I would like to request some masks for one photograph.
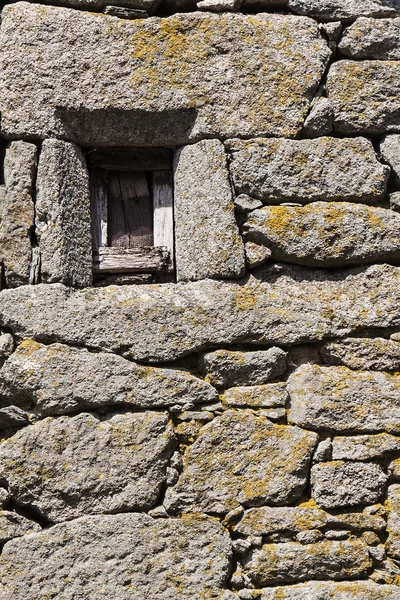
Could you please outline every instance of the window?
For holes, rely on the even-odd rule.
[[[155,280],[170,281],[173,270],[173,208],[171,152],[164,149],[141,149],[114,148],[110,149],[96,149],[87,154],[89,168],[92,223],[93,255],[93,271],[96,279],[125,283],[142,281],[149,282]]]

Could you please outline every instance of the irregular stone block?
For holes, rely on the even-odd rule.
[[[280,382],[270,384],[255,386],[242,386],[227,389],[222,395],[221,399],[223,403],[229,406],[236,407],[271,408],[285,407],[289,396],[286,388],[286,384]]]
[[[327,94],[332,103],[334,111],[334,127],[337,132],[343,134],[380,134],[400,131],[400,61],[362,61],[340,60],[330,67],[327,80]]]
[[[400,480],[400,460],[398,457],[397,459],[391,462],[389,466],[388,470],[390,477],[391,480],[398,481]]]
[[[0,187],[0,263],[3,263],[5,281],[8,287],[15,287],[29,283],[32,253],[31,234],[34,225],[34,219],[33,184],[36,170],[37,158],[37,149],[35,145],[21,141],[11,142],[6,151],[4,163],[4,175],[5,185]]]
[[[272,135],[294,137],[300,133],[309,105],[326,67],[330,52],[314,21],[290,15],[266,14],[253,15],[198,13],[174,15],[166,19],[154,18],[129,21],[67,9],[19,3],[7,7],[2,14],[1,46],[2,52],[0,99],[3,133],[13,136],[61,137],[85,146],[110,145],[142,145],[175,147],[204,138],[224,138],[238,136]],[[50,91],[47,86],[49,79],[53,83]]]
[[[0,365],[3,360],[4,360],[10,356],[14,349],[14,343],[13,338],[11,334],[4,333],[0,333]]]
[[[388,555],[398,560],[400,559],[400,485],[397,484],[389,486],[388,490],[387,507],[388,511],[387,530],[389,535],[386,544],[386,548]]]
[[[219,350],[205,354],[200,358],[199,368],[206,376],[207,381],[216,386],[226,388],[230,386],[251,385],[260,385],[283,374],[287,368],[287,354],[284,350],[274,347],[264,351],[263,350],[252,352],[239,352],[224,350]]]
[[[95,11],[102,10],[110,3],[110,0],[59,0],[58,5],[85,10],[91,10]],[[161,0],[112,0],[113,6],[117,8],[121,6],[131,9],[139,9],[153,13],[155,9],[159,6]],[[42,4],[51,4],[53,0],[43,0]]]
[[[351,541],[323,541],[313,544],[290,543],[266,544],[259,550],[255,550],[251,559],[246,566],[246,573],[255,586],[260,587],[284,582],[288,583],[313,579],[342,579],[365,576],[371,564],[365,540],[353,540]]]
[[[0,478],[7,481],[11,497],[19,506],[29,506],[51,521],[59,522],[87,514],[110,512],[125,512],[129,510],[148,510],[156,503],[165,480],[167,465],[175,446],[173,430],[165,413],[145,412],[134,414],[121,414],[101,419],[94,415],[83,413],[73,417],[47,418],[21,430],[0,445]]]
[[[329,582],[314,582],[285,587],[277,587],[262,590],[260,600],[340,600],[380,600],[398,600],[399,588],[395,585],[383,585],[375,583],[371,581]]]
[[[293,501],[300,496],[306,484],[309,464],[317,439],[316,434],[293,427],[274,425],[266,418],[255,414],[251,410],[236,411],[228,410],[203,427],[195,443],[186,449],[183,471],[176,486],[168,489],[164,503],[168,511],[175,513],[181,511],[202,511],[222,514],[236,508],[240,505],[251,506],[267,503],[278,505]]]
[[[333,109],[330,102],[327,98],[320,97],[313,104],[310,112],[305,121],[303,131],[303,136],[311,138],[329,135],[333,128]]]
[[[326,429],[338,432],[357,432],[386,431],[400,434],[400,376],[377,372],[363,371],[357,372],[344,367],[321,367],[317,365],[302,365],[290,376],[287,387],[291,400],[291,405],[288,418],[291,423],[311,429]]]
[[[369,370],[400,371],[400,344],[394,341],[381,338],[349,338],[325,343],[319,349],[325,363],[332,365],[343,365],[355,370]]]
[[[126,514],[85,517],[55,526],[40,533],[9,542],[4,548],[0,558],[0,594],[3,600],[24,600],[56,594],[64,600],[74,600],[78,598],[114,598],[120,600],[161,600],[191,600],[195,598],[206,598],[223,600],[223,593],[230,568],[231,542],[216,519],[198,516],[194,519],[188,516],[183,519],[153,519],[146,514]]]
[[[320,31],[327,37],[329,41],[338,42],[341,36],[343,27],[341,21],[335,21],[331,22],[326,22],[320,23]]]
[[[389,164],[392,170],[393,181],[395,185],[400,188],[400,135],[387,135],[380,144],[380,150],[382,158],[385,162]],[[400,24],[399,27],[400,30]],[[400,40],[399,43],[400,46]]]
[[[319,201],[373,202],[383,197],[385,192],[389,173],[387,167],[378,162],[374,149],[370,141],[363,138],[343,139],[324,137],[313,140],[266,139],[244,140],[227,140],[226,145],[232,154],[230,169],[237,194],[244,193],[261,200],[266,204],[278,204],[284,202],[308,203]]]
[[[344,436],[334,437],[332,444],[332,460],[369,460],[378,459],[392,453],[400,452],[400,437],[393,436],[385,433],[375,435],[351,436],[348,437]]]
[[[40,415],[53,415],[66,414],[84,409],[95,409],[102,406],[123,405],[140,408],[167,408],[173,411],[189,409],[200,403],[213,402],[218,399],[217,391],[207,383],[185,371],[163,368],[140,366],[119,356],[106,353],[91,353],[84,349],[78,349],[59,344],[43,345],[28,339],[21,344],[0,370],[0,397],[3,403],[17,403],[22,406],[34,406],[35,412]]]
[[[39,242],[41,261],[41,279],[48,283],[58,282],[79,287],[91,286],[92,282],[92,246],[89,183],[88,172],[83,154],[75,145],[58,140],[44,140],[40,157],[36,187],[36,232]]]
[[[339,529],[358,531],[368,530],[373,531],[384,531],[386,524],[385,519],[364,513],[349,513],[342,515],[332,515],[318,508],[298,507],[262,507],[249,509],[240,521],[233,529],[235,533],[247,536],[267,536],[279,533],[295,535],[301,532],[317,529],[324,529],[328,527]]]
[[[0,409],[0,428],[15,427],[19,427],[25,425],[29,423],[29,418],[25,411],[21,410],[19,407],[11,405]]]
[[[35,522],[31,521],[17,513],[0,509],[0,545],[14,538],[41,531],[41,527]]]
[[[270,260],[272,254],[269,248],[267,248],[264,246],[256,244],[252,242],[247,242],[245,245],[245,249],[246,265],[248,269],[253,269],[261,265]]]
[[[50,285],[27,286],[0,292],[0,325],[11,327],[18,338],[34,338],[44,343],[58,342],[123,353],[127,357],[142,361],[156,362],[172,360],[190,353],[228,344],[292,345],[348,335],[363,328],[400,327],[400,269],[386,265],[376,265],[368,268],[330,272],[286,267],[275,273],[273,267],[261,269],[254,275],[236,282],[226,282],[207,280],[190,283],[143,286],[138,285],[76,290],[58,284]]]
[[[338,267],[350,264],[362,264],[379,261],[398,261],[400,257],[400,248],[398,242],[400,235],[400,215],[389,209],[371,207],[359,204],[316,202],[303,207],[289,206],[270,206],[251,212],[243,226],[249,240],[267,246],[272,252],[272,259],[308,266]]]
[[[378,464],[370,463],[337,461],[315,464],[311,470],[311,480],[313,496],[318,506],[327,509],[331,509],[362,504],[374,504],[380,499],[384,491],[387,480],[387,476]]]
[[[235,217],[233,200],[224,148],[219,140],[204,140],[194,145],[186,146],[175,154],[174,171],[175,250],[177,279],[183,281],[209,278],[237,278],[245,273],[245,262],[243,242],[239,232]]]
[[[106,6],[103,12],[108,15],[113,16],[120,18],[127,19],[132,19],[147,18],[149,15],[146,10],[131,8],[120,7],[112,5],[113,6]]]
[[[374,19],[361,17],[353,24],[349,27],[345,29],[338,47],[342,54],[351,58],[358,59],[400,60],[400,18],[380,19]]]
[[[370,17],[391,17],[400,15],[400,4],[399,0],[288,0],[288,5],[290,9],[299,14],[304,15],[308,15],[315,18],[328,21],[338,19],[342,20],[353,19],[363,16]]]

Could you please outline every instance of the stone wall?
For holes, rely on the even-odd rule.
[[[400,592],[400,0],[146,0],[60,0],[41,3],[20,2],[3,7],[0,34],[0,102],[2,143],[6,144],[0,199],[0,536],[0,600],[399,600]],[[98,286],[93,273],[88,157],[93,148],[169,148],[173,154],[175,281],[137,285]]]

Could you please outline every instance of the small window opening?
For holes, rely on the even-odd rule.
[[[163,149],[138,149],[112,148],[91,150],[87,155],[89,168],[92,223],[93,257],[93,268],[95,280],[103,285],[111,283],[135,283],[172,280],[174,266],[173,255],[173,207],[171,151]]]

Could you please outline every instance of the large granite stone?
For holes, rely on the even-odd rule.
[[[377,584],[371,581],[327,582],[315,582],[317,581],[293,586],[281,587],[281,586],[262,590],[260,600],[368,600],[398,600],[399,594],[399,587],[395,585],[383,585]]]
[[[320,352],[324,362],[330,365],[343,365],[355,370],[371,370],[394,371],[400,371],[400,343],[383,338],[344,338],[346,339],[327,342],[320,346]]]
[[[23,536],[32,533],[41,531],[41,527],[36,523],[17,513],[7,510],[0,510],[0,545],[14,538]]]
[[[153,519],[146,514],[127,514],[85,517],[55,526],[40,533],[24,537],[7,543],[0,558],[0,595],[3,600],[24,600],[54,596],[67,600],[105,598],[123,600],[191,600],[195,598],[229,600],[230,595],[223,596],[226,580],[230,569],[231,545],[229,538],[216,519],[202,517],[178,519]]]
[[[300,496],[306,484],[309,464],[317,439],[316,433],[303,431],[299,428],[272,424],[267,418],[258,415],[249,410],[236,411],[228,410],[203,427],[195,443],[187,449],[184,458],[183,471],[175,487],[167,489],[164,505],[173,514],[182,511],[200,511],[223,514],[242,505],[249,507],[261,504],[283,505],[294,500]]]
[[[387,476],[379,465],[374,463],[365,463],[353,461],[332,461],[315,465],[311,468],[311,480],[313,495],[317,505],[325,509],[338,509],[344,507],[365,504],[373,504],[381,499],[387,482]]]
[[[246,573],[255,586],[260,587],[282,583],[289,583],[314,579],[343,579],[365,576],[371,563],[368,552],[366,543],[360,539],[350,541],[325,541],[305,545],[295,542],[272,544],[266,544],[260,549],[255,550],[250,561],[246,565]]]
[[[391,17],[400,15],[400,0],[288,0],[288,6],[295,12],[302,15],[308,15],[318,19],[330,21],[340,19],[340,20],[355,19],[360,16],[375,17]]]
[[[384,137],[380,144],[380,150],[383,161],[390,165],[392,170],[392,174],[393,182],[396,188],[400,189],[400,135],[388,135]]]
[[[400,131],[400,61],[360,61],[342,60],[333,64],[330,68],[327,80],[327,92],[334,108],[334,129],[341,134],[366,134],[373,135]]]
[[[225,151],[221,142],[217,140],[204,140],[193,145],[185,147],[176,153],[174,164],[174,201],[176,270],[178,281],[205,279],[206,278],[237,278],[245,273],[245,261],[243,241],[236,224],[233,200]]]
[[[339,432],[371,432],[387,431],[393,433],[400,433],[400,376],[381,372],[365,371],[353,371],[345,367],[321,367],[317,365],[301,365],[289,378],[288,386],[291,402],[289,413],[289,422],[309,429],[323,429]]]
[[[189,409],[200,403],[212,403],[218,399],[217,392],[212,386],[187,372],[179,370],[141,366],[118,356],[106,353],[91,353],[84,349],[78,349],[59,344],[43,345],[28,339],[22,343],[6,362],[0,372],[0,404],[17,403],[21,406],[34,407],[35,413],[43,416],[65,414],[84,409],[95,409],[102,406],[125,405],[142,409],[149,408],[167,408],[173,411]]]
[[[94,415],[83,413],[74,417],[47,418],[21,430],[0,445],[0,478],[6,481],[12,499],[17,505],[29,507],[53,522],[59,522],[88,514],[115,512],[125,512],[129,510],[146,510],[156,503],[165,480],[167,465],[175,446],[173,430],[165,413],[144,412],[135,414],[125,413],[101,419]]]
[[[382,264],[367,268],[330,272],[286,267],[277,272],[275,267],[260,269],[257,274],[236,282],[205,281],[147,286],[128,286],[75,290],[59,284],[24,286],[14,290],[3,290],[0,294],[0,323],[13,329],[18,338],[32,338],[45,343],[59,342],[118,352],[136,360],[156,362],[170,360],[197,351],[239,343],[288,345],[321,340],[328,337],[344,336],[364,328],[392,327],[400,325],[400,269]]]
[[[36,234],[39,242],[41,261],[41,280],[48,283],[61,282],[67,285],[82,287],[90,286],[92,282],[92,246],[89,181],[85,159],[80,149],[73,144],[54,139],[43,142],[40,156],[36,186]]]
[[[379,459],[391,454],[400,452],[400,437],[384,433],[374,435],[346,436],[336,436],[332,442],[332,460],[370,460]]]
[[[3,10],[0,42],[2,49],[2,73],[0,93],[3,132],[11,136],[61,137],[86,145],[126,145],[177,146],[206,137],[225,138],[234,136],[277,135],[293,137],[299,134],[311,100],[324,72],[330,52],[313,20],[289,15],[265,14],[253,15],[196,13],[175,15],[166,19],[154,18],[129,21],[60,8],[18,3]]]
[[[400,249],[398,241],[400,236],[400,215],[389,209],[371,207],[360,204],[316,202],[303,207],[293,206],[270,206],[251,212],[243,226],[246,233],[246,239],[267,246],[272,252],[272,259],[308,266],[337,267],[354,264],[362,264],[381,261],[400,261]]]
[[[361,17],[352,25],[345,30],[338,46],[341,53],[348,57],[358,59],[400,60],[400,18],[380,19],[365,18]]]
[[[267,350],[248,352],[221,350],[204,354],[201,358],[199,364],[199,368],[205,375],[207,380],[213,385],[224,388],[232,386],[251,386],[264,384],[268,381],[273,379],[283,374],[287,368],[287,353],[280,348],[274,347]]]
[[[35,145],[20,141],[10,143],[5,153],[4,168],[4,185],[0,186],[0,261],[3,265],[5,281],[8,287],[15,287],[29,283],[32,253],[31,235],[34,225],[34,213],[33,190],[37,157],[37,149]]]
[[[373,202],[384,196],[389,172],[387,167],[379,163],[371,142],[363,138],[341,139],[328,137],[311,140],[266,139],[242,140],[227,140],[226,145],[232,156],[230,168],[235,188],[238,194],[244,193],[261,200],[266,204],[278,204],[284,202],[308,203],[319,201],[332,201]]]

